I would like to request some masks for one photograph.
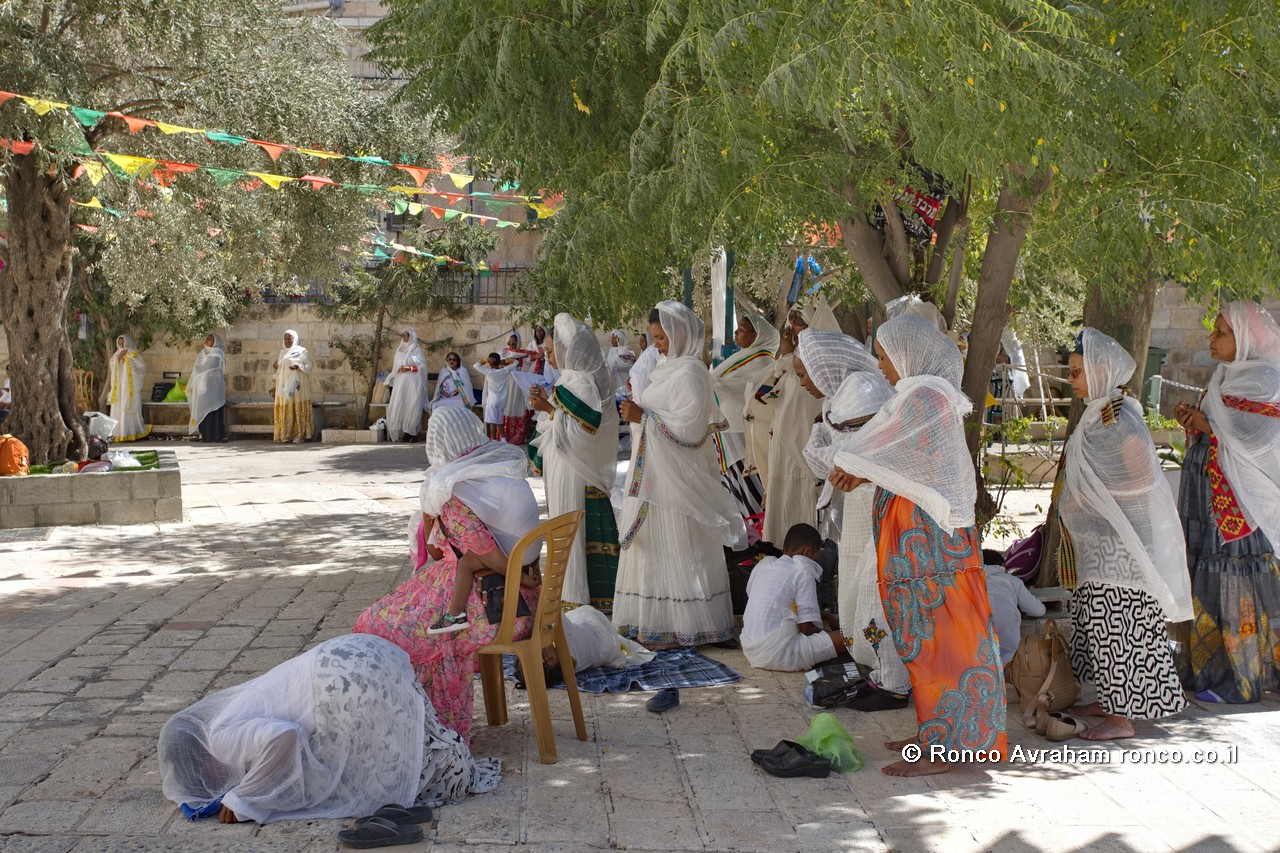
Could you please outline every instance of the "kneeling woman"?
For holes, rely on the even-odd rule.
[[[1163,474],[1139,403],[1119,389],[1132,375],[1136,363],[1118,342],[1092,328],[1084,328],[1069,359],[1069,380],[1075,393],[1089,403],[1065,450],[1064,481],[1059,514],[1074,551],[1078,582],[1070,603],[1074,627],[1071,645],[1072,666],[1078,678],[1096,682],[1098,702],[1074,710],[1080,714],[1106,714],[1106,722],[1086,730],[1077,723],[1082,739],[1103,740],[1133,736],[1132,718],[1156,719],[1181,711],[1186,703],[1175,670],[1164,622],[1190,620],[1192,610],[1184,544],[1173,494]]]
[[[528,462],[521,448],[487,440],[482,422],[469,409],[448,407],[432,413],[424,444],[430,464],[420,491],[422,522],[413,526],[415,571],[405,583],[367,609],[357,620],[354,631],[382,636],[405,649],[442,723],[458,732],[469,744],[474,700],[473,679],[477,651],[494,640],[498,626],[487,621],[479,590],[473,586],[466,600],[464,628],[446,633],[427,634],[432,622],[447,611],[460,561],[479,562],[486,567],[504,567],[515,542],[539,523],[538,506],[525,476]],[[536,608],[537,561],[542,545],[539,539],[521,557],[529,583],[520,589],[531,614]],[[525,616],[516,620],[516,639],[528,636],[532,618]]]
[[[475,761],[460,735],[441,726],[414,676],[408,656],[391,642],[364,634],[335,637],[245,683],[213,694],[171,717],[162,728],[158,753],[164,794],[192,817],[218,815],[222,823],[249,820],[265,823],[283,819],[337,818],[369,814],[387,803],[439,805],[496,788],[501,771],[496,759]]]

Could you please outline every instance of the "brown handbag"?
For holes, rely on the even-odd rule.
[[[1049,712],[1066,710],[1078,700],[1081,691],[1072,671],[1066,643],[1054,620],[1045,620],[1042,633],[1024,636],[1008,668],[1009,679],[1017,694],[1023,714],[1024,723],[1030,728],[1035,728],[1034,717],[1038,698],[1043,696]]]

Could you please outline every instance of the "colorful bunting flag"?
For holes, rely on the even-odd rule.
[[[110,153],[106,153],[106,157],[128,176],[134,176],[145,168],[149,170],[157,164],[156,160],[149,158]]]
[[[282,152],[286,150],[286,146],[273,143],[264,142],[257,140],[252,141],[267,153],[273,161],[277,160]]]
[[[248,141],[248,138],[219,131],[205,130],[204,135],[209,141],[216,142],[222,142],[238,146],[243,144]]]
[[[22,99],[32,111],[41,116],[45,115],[54,109],[65,109],[70,105],[66,104],[27,96],[21,96]]]
[[[260,180],[274,190],[278,190],[282,184],[296,179],[286,176],[257,172],[249,172],[248,174]]]
[[[77,121],[84,127],[90,129],[94,129],[107,114],[105,112],[86,108],[73,106],[71,110]]]
[[[204,166],[203,170],[212,176],[219,186],[228,186],[246,174],[242,171]]]

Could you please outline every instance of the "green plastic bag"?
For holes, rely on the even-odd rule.
[[[864,760],[854,747],[852,738],[835,716],[830,713],[824,712],[815,716],[811,722],[808,733],[796,741],[801,745],[831,762],[832,769],[842,773],[856,771],[863,766]]]
[[[181,380],[177,380],[173,388],[168,391],[163,401],[166,403],[173,403],[188,402],[188,398],[185,389],[185,385]]]

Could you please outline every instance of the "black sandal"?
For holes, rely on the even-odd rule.
[[[369,849],[410,844],[422,841],[424,836],[421,827],[416,825],[401,826],[393,821],[382,817],[370,816],[367,820],[355,828],[340,831],[337,836],[339,842],[348,847],[356,849]]]
[[[403,807],[393,803],[384,805],[371,815],[359,818],[353,823],[357,826],[367,823],[374,818],[381,818],[391,821],[399,826],[405,826],[429,823],[433,820],[433,811],[431,807],[425,806],[415,806]]]

